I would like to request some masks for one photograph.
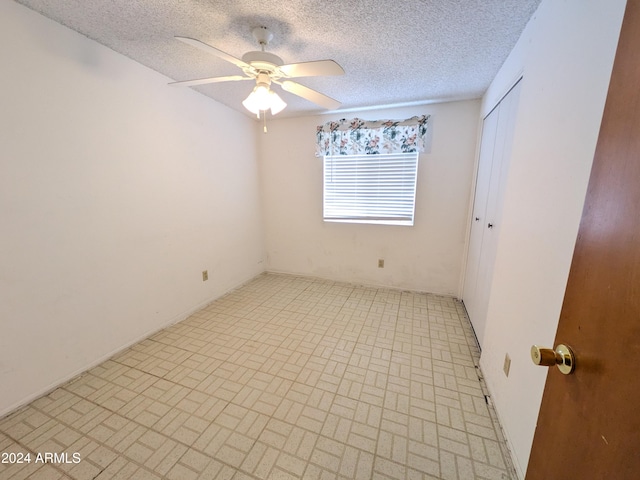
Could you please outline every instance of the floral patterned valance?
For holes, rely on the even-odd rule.
[[[321,157],[327,155],[347,155],[422,152],[425,150],[425,140],[429,115],[423,115],[404,120],[390,120],[366,121],[359,119],[332,121],[317,127],[317,145],[316,156]]]

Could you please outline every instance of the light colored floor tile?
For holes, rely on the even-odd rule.
[[[80,454],[80,463],[0,463],[0,478],[10,480],[28,478],[44,480],[89,479],[298,479],[512,479],[507,450],[491,406],[487,404],[478,364],[479,352],[462,304],[453,298],[286,275],[264,274],[180,322],[131,347],[61,387],[0,420],[0,452],[50,453]]]

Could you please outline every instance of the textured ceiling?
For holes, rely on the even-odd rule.
[[[237,67],[205,52],[175,40],[174,36],[193,37],[239,58],[248,51],[260,49],[250,32],[254,26],[267,26],[275,36],[266,50],[278,55],[287,63],[332,59],[339,63],[346,72],[344,76],[303,78],[296,81],[340,101],[345,109],[481,97],[513,46],[541,0],[302,0],[16,0],[22,4],[174,80],[186,80],[205,77],[242,74]],[[201,93],[248,115],[240,103],[252,89],[251,82],[232,82],[193,87]],[[323,111],[318,107],[275,86],[276,90],[289,105],[279,116],[301,115]]]

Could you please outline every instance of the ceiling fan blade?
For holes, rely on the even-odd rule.
[[[192,38],[179,36],[174,36],[177,40],[214,55],[243,69],[248,69],[253,70],[253,67],[247,63],[214,47],[207,44],[198,40]]]
[[[341,75],[345,73],[343,68],[339,64],[332,60],[321,60],[315,61],[289,64],[285,65],[279,67],[280,71],[290,78],[316,76],[328,76]]]
[[[288,81],[279,82],[284,90],[299,96],[327,109],[333,110],[338,108],[342,103],[321,93],[295,82],[286,80]]]
[[[212,77],[192,80],[171,82],[169,85],[176,86],[193,86],[205,84],[232,81],[253,80],[253,78],[239,75],[234,76]]]

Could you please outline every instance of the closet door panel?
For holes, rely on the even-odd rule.
[[[481,348],[483,343],[495,261],[497,252],[506,184],[512,149],[514,129],[521,85],[519,81],[485,120],[495,124],[493,139],[482,137],[481,152],[485,149],[484,141],[488,142],[487,150],[492,152],[491,158],[484,163],[479,162],[478,178],[488,176],[488,183],[485,200],[476,195],[476,200],[483,203],[477,207],[484,212],[484,217],[475,216],[476,206],[474,202],[474,215],[472,219],[472,232],[470,240],[468,263],[463,299],[477,338]],[[473,250],[474,258],[470,257]],[[480,172],[482,168],[487,170]]]
[[[476,294],[478,275],[480,264],[482,244],[484,230],[483,225],[486,220],[486,212],[495,142],[496,132],[498,124],[498,106],[484,119],[477,175],[468,254],[466,275],[463,290],[463,301],[470,318],[477,317],[477,298]]]
[[[482,258],[477,281],[478,285],[477,292],[478,302],[474,328],[479,344],[483,345],[495,261],[497,253],[500,229],[502,222],[502,210],[507,177],[510,163],[516,112],[521,84],[517,84],[500,103],[499,115],[492,168],[486,212],[482,249]]]

